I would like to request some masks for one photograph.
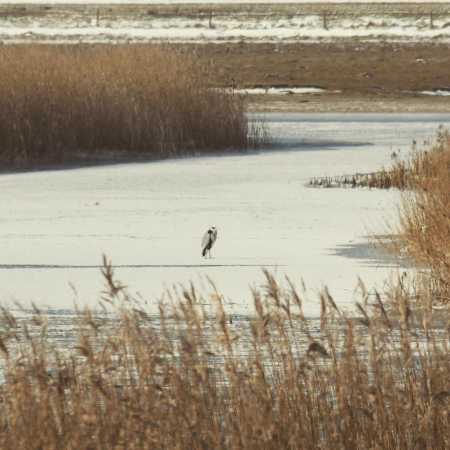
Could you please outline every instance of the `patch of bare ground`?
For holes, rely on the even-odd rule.
[[[201,60],[211,60],[219,66],[214,81],[227,85],[233,77],[239,87],[280,85],[287,86],[312,85],[345,92],[355,92],[376,95],[397,94],[409,91],[432,89],[437,87],[450,86],[450,75],[448,69],[449,56],[448,45],[442,44],[363,43],[355,41],[342,43],[256,44],[249,43],[235,44],[210,44],[198,46],[194,49]]]
[[[240,88],[279,86],[285,87],[304,86],[314,86],[337,92],[320,94],[305,94],[248,96],[250,108],[257,111],[284,110],[314,112],[450,112],[450,97],[429,97],[418,92],[450,87],[450,73],[447,69],[450,61],[447,44],[366,43],[350,41],[344,43],[273,44],[207,44],[199,46],[183,46],[183,51],[195,52],[200,64],[213,63],[217,66],[210,83],[219,86],[229,86],[233,84]]]

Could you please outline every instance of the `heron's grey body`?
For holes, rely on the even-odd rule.
[[[217,230],[214,226],[207,230],[207,231],[204,235],[202,241],[202,256],[206,257],[207,253],[211,258],[211,249],[215,242],[217,238]]]

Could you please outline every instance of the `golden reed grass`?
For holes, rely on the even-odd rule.
[[[390,303],[397,306],[397,319],[392,319],[378,295],[370,303],[363,285],[357,317],[350,318],[339,309],[328,292],[324,291],[320,298],[322,314],[318,323],[304,319],[302,295],[288,279],[283,285],[267,272],[265,288],[253,292],[255,312],[247,327],[243,321],[237,324],[225,313],[221,295],[215,291],[205,299],[191,286],[173,295],[172,305],[161,306],[157,317],[151,315],[114,280],[111,265],[105,264],[104,274],[108,287],[104,302],[115,311],[114,317],[95,315],[87,309],[78,313],[77,345],[60,350],[48,339],[47,318],[37,310],[29,321],[20,322],[7,311],[3,311],[0,347],[3,359],[0,393],[0,449],[267,449],[444,450],[450,447],[450,389],[449,328],[429,303],[418,320],[402,290],[393,291]],[[206,311],[205,302],[214,306],[214,312]]]
[[[411,190],[403,195],[400,211],[400,244],[412,260],[421,268],[420,282],[436,304],[450,304],[450,152],[450,136],[447,130],[440,129],[435,143],[429,150],[416,152],[408,166],[407,185]]]
[[[194,55],[183,54],[168,46],[48,46],[0,46],[0,162],[1,166],[28,166],[108,156],[112,158],[125,155],[161,158],[176,155],[245,148],[251,145],[255,136],[248,122],[241,97],[209,88],[209,74],[213,67],[200,66]]]
[[[429,148],[422,150],[418,150],[415,143],[410,157],[406,159],[397,159],[389,169],[383,169],[366,177],[362,177],[360,182],[356,183],[358,187],[384,188],[382,189],[396,188],[402,190],[426,190],[427,184],[432,183],[446,175],[445,171],[448,166],[450,159],[450,152],[449,145],[450,137],[448,132],[445,128],[440,127],[437,133],[435,141],[431,144]]]
[[[411,154],[407,159],[399,159],[395,151],[392,156],[395,160],[391,166],[372,173],[357,173],[350,175],[343,175],[332,177],[314,177],[307,183],[311,186],[330,187],[344,187],[346,186],[356,188],[363,187],[385,189],[396,188],[402,190],[416,190],[420,188],[426,180],[427,183],[439,176],[439,171],[448,164],[448,147],[449,135],[447,130],[440,126],[435,141],[427,150],[418,150],[414,143]]]

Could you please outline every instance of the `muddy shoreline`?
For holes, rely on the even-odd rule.
[[[250,112],[284,112],[335,113],[445,113],[450,112],[450,97],[395,96],[391,97],[375,97],[360,95],[348,95],[336,94],[330,95],[324,94],[314,95],[270,96],[255,96],[256,98],[248,99],[248,107]]]
[[[211,60],[216,67],[211,82],[217,86],[233,86],[242,88],[281,86],[285,87],[316,86],[328,91],[320,94],[247,95],[250,111],[342,112],[450,112],[450,96],[424,95],[423,91],[447,90],[450,86],[450,73],[448,69],[450,62],[449,45],[433,43],[365,43],[349,40],[339,43],[283,44],[207,44],[200,46],[182,46],[182,51],[195,51],[201,65]]]

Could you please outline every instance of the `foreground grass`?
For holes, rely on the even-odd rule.
[[[213,289],[210,296],[203,298],[192,286],[173,295],[171,305],[161,305],[157,317],[151,316],[142,304],[129,296],[123,286],[114,279],[111,266],[105,261],[103,273],[106,285],[103,304],[114,315],[96,315],[87,309],[77,314],[76,346],[60,348],[48,336],[48,319],[36,309],[29,320],[20,322],[7,310],[3,310],[0,327],[1,376],[0,393],[0,448],[9,449],[127,449],[148,448],[179,449],[353,449],[444,450],[450,448],[450,326],[448,310],[435,308],[436,303],[445,303],[448,296],[450,235],[448,231],[450,140],[444,132],[436,147],[422,155],[416,172],[410,171],[408,182],[411,190],[405,197],[402,209],[402,242],[409,254],[427,269],[425,275],[406,284],[405,278],[399,278],[383,301],[378,294],[371,298],[361,283],[361,300],[353,317],[343,313],[326,290],[320,295],[321,313],[317,327],[304,317],[302,295],[288,279],[283,285],[266,272],[266,285],[253,293],[254,313],[248,327],[236,328],[224,310],[222,296]]]
[[[103,157],[113,158],[125,155],[159,158],[187,154],[245,148],[255,143],[258,134],[250,130],[242,98],[209,88],[209,80],[212,67],[198,64],[192,54],[182,54],[169,47],[139,46],[27,46],[4,46],[0,48],[0,143],[0,164],[4,167],[19,167]]]
[[[415,449],[445,450],[450,446],[450,388],[449,329],[441,314],[438,318],[429,302],[418,318],[412,310],[403,289],[392,291],[391,303],[398,319],[393,320],[378,296],[370,306],[364,287],[358,317],[351,318],[342,313],[326,290],[321,297],[320,330],[314,330],[302,313],[302,296],[289,281],[283,287],[268,273],[263,291],[253,293],[255,311],[248,330],[233,328],[217,291],[207,301],[216,313],[206,313],[203,300],[193,287],[182,291],[171,306],[161,306],[159,317],[152,317],[114,280],[111,267],[106,264],[104,274],[108,286],[104,304],[115,305],[115,319],[111,320],[85,311],[79,313],[77,345],[73,349],[57,350],[48,339],[46,317],[36,310],[31,320],[21,324],[6,310],[3,315],[1,341],[4,381],[0,388],[0,447],[6,449],[152,448],[179,449]]]

